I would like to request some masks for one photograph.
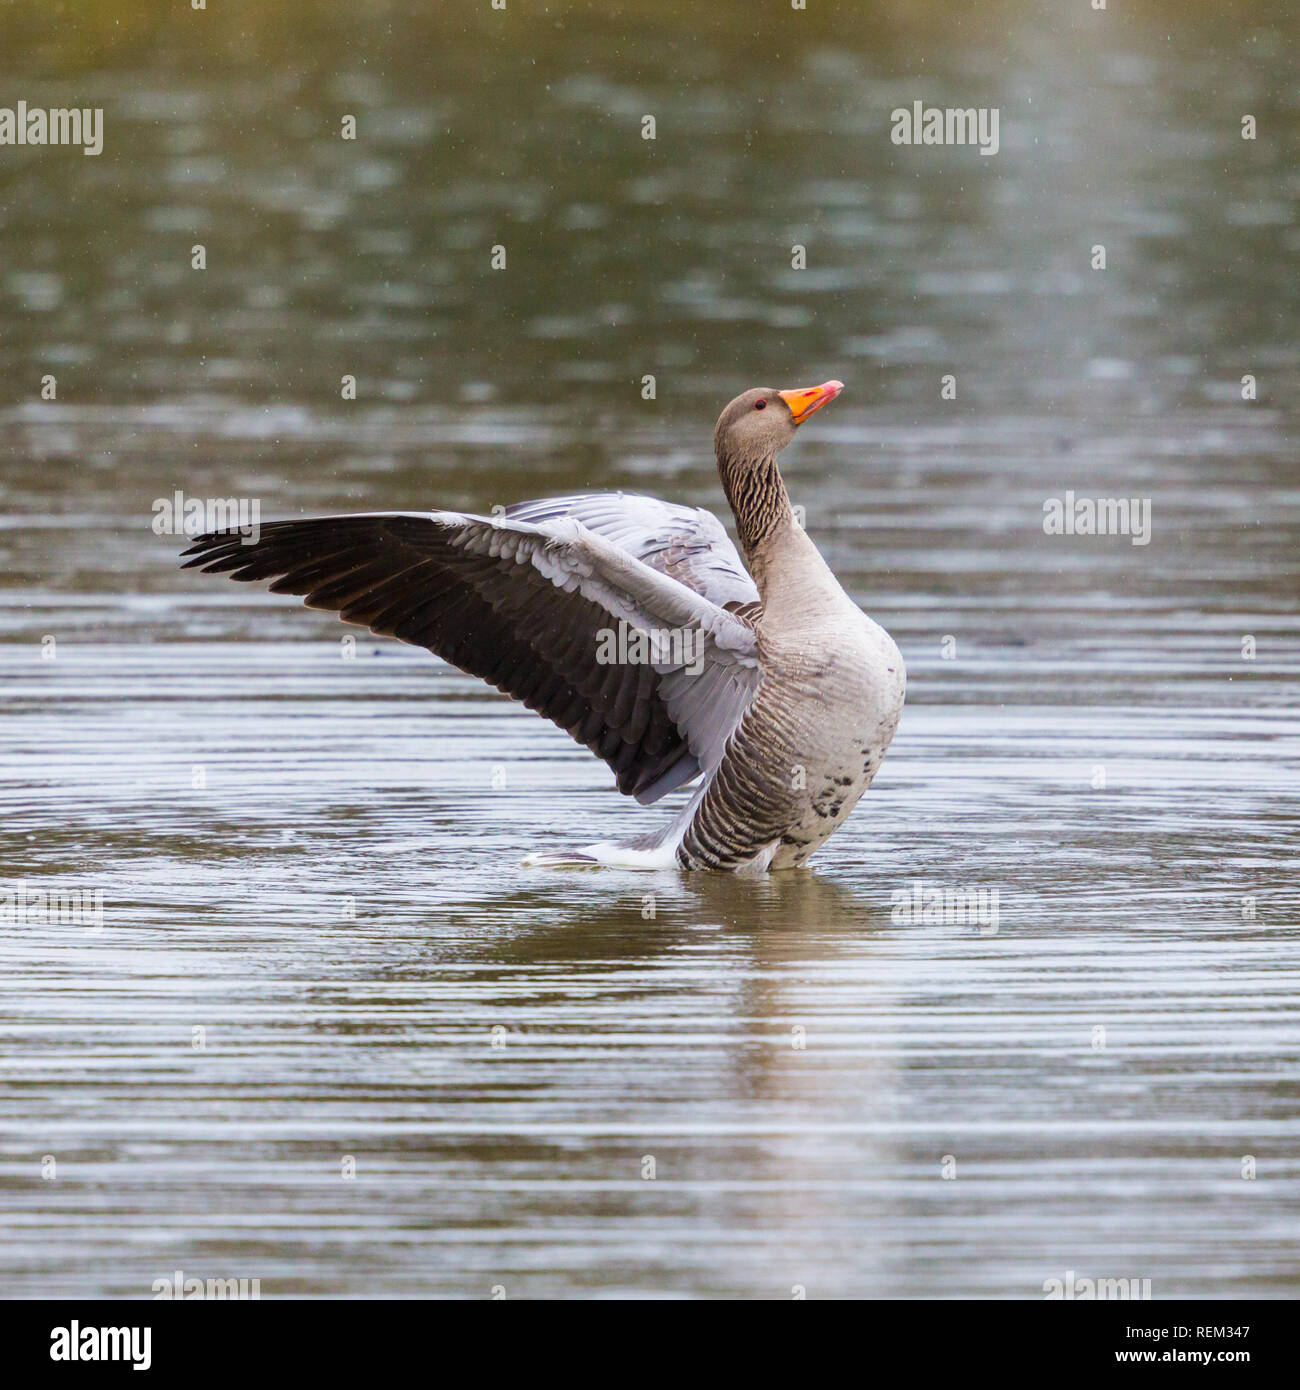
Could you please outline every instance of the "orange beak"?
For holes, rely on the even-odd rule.
[[[818,409],[838,396],[844,390],[844,384],[837,380],[831,380],[810,388],[781,391],[777,393],[791,410],[794,424],[799,425]]]

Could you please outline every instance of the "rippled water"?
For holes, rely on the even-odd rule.
[[[621,27],[572,6],[451,22],[399,5],[304,24],[245,8],[107,33],[80,20],[7,49],[5,82],[31,74],[26,100],[105,105],[106,153],[6,151],[0,217],[0,884],[102,891],[104,927],[0,922],[0,1293],[143,1295],[170,1273],[260,1278],[263,1295],[581,1294],[1038,1297],[1051,1277],[1149,1277],[1154,1295],[1295,1295],[1300,1269],[1300,986],[1297,349],[1295,25],[1165,13],[1065,26],[1007,4],[980,26],[939,4],[841,26],[695,17],[631,5]],[[849,386],[782,460],[811,532],[854,596],[898,638],[911,675],[902,727],[872,791],[807,872],[755,883],[710,876],[522,869],[525,852],[636,831],[657,816],[616,796],[606,769],[547,724],[418,650],[367,638],[346,661],[333,618],[175,565],[182,539],[151,532],[155,498],[252,496],[263,515],[494,503],[600,485],[722,507],[708,447],[716,410],[747,384],[802,385],[834,374]],[[888,109],[914,99],[1003,106],[1001,154],[891,147]],[[1043,502],[1066,492],[1151,499],[1152,541],[1044,535]],[[896,894],[914,884],[998,890],[998,926],[898,920]],[[1264,139],[1239,140],[1240,112],[1256,112]],[[361,139],[337,139],[342,112],[358,114]]]

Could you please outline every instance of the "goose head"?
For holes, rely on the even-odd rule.
[[[723,411],[715,427],[714,442],[720,480],[734,516],[741,544],[762,591],[764,585],[763,546],[778,530],[794,523],[791,503],[776,463],[776,454],[791,442],[799,425],[843,391],[843,382],[832,380],[815,387],[785,390],[754,388],[733,399]]]
[[[843,382],[831,380],[814,387],[785,390],[764,387],[751,389],[734,398],[722,411],[714,430],[715,453],[720,461],[769,461],[793,440],[797,428],[817,410],[840,394],[844,390]]]

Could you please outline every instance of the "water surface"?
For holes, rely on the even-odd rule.
[[[445,21],[414,5],[354,5],[328,19],[244,7],[102,27],[75,5],[56,32],[29,19],[0,64],[28,102],[104,104],[106,153],[7,151],[0,202],[0,883],[102,891],[105,925],[0,924],[0,1292],[144,1297],[170,1273],[259,1278],[263,1295],[569,1295],[1038,1297],[1052,1277],[1150,1278],[1154,1296],[1295,1296],[1300,1212],[1298,787],[1297,170],[1300,130],[1292,22],[1151,6],[1144,15],[1052,21],[1028,6],[888,8],[848,28],[811,13],[776,22],[631,4],[608,18],[559,4]],[[810,530],[853,595],[897,637],[911,678],[901,730],[872,791],[808,871],[753,884],[716,876],[524,870],[526,852],[636,832],[655,816],[615,794],[606,769],[547,724],[418,650],[363,636],[347,661],[332,617],[175,565],[182,539],[150,530],[156,498],[256,497],[264,516],[497,503],[598,485],[722,507],[708,441],[720,405],[749,384],[804,385],[835,375],[849,386],[782,460]],[[891,146],[888,111],[912,100],[1002,106],[1000,154]],[[1065,493],[1150,499],[1152,538],[1045,536],[1042,504]],[[895,894],[915,883],[998,891],[998,925],[896,920]],[[1255,111],[1265,139],[1240,141],[1240,112]],[[358,142],[337,138],[342,113],[358,114]]]

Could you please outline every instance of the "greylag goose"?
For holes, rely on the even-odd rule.
[[[305,596],[305,604],[429,650],[543,714],[610,764],[620,790],[647,805],[698,777],[695,794],[668,823],[639,838],[528,858],[538,864],[722,870],[754,874],[800,866],[842,824],[873,778],[896,729],[905,695],[905,667],[893,639],[850,600],[797,520],[775,458],[812,414],[841,393],[842,382],[798,390],[750,389],[724,408],[713,434],[720,481],[734,515],[745,563],[713,513],[644,496],[591,494],[517,503],[493,518],[448,511],[358,514],[268,523],[255,540],[235,530],[203,534],[185,551],[187,566],[269,584],[271,591]]]

